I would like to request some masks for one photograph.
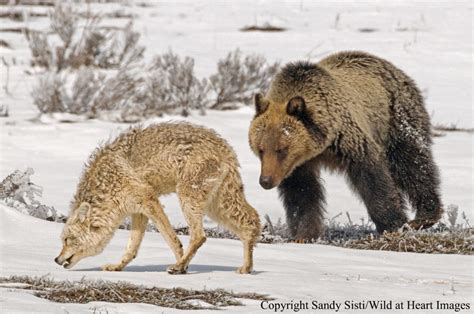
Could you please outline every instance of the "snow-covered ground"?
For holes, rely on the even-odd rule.
[[[415,1],[403,0],[389,3],[377,1],[255,1],[149,1],[150,6],[113,4],[91,4],[103,12],[119,9],[136,15],[135,29],[141,33],[147,59],[171,48],[178,54],[193,56],[198,77],[205,77],[215,72],[217,60],[236,48],[246,53],[261,53],[271,61],[287,62],[302,59],[317,60],[338,50],[364,50],[386,58],[412,76],[424,92],[428,111],[433,113],[433,122],[473,128],[472,79],[472,3],[468,1]],[[83,271],[63,271],[51,261],[59,250],[61,225],[45,222],[21,215],[1,206],[0,211],[0,271],[2,276],[11,274],[50,275],[56,278],[79,279],[85,275],[89,278],[125,279],[133,282],[167,287],[218,288],[267,293],[281,300],[324,300],[367,299],[472,301],[472,257],[356,251],[315,245],[259,245],[256,251],[256,275],[240,277],[232,273],[241,261],[240,242],[210,239],[198,253],[188,276],[170,276],[162,272],[172,261],[172,255],[158,234],[148,234],[138,257],[124,273],[96,272],[98,265],[119,258],[128,234],[121,230],[103,255],[83,261],[77,267]],[[98,144],[126,129],[129,125],[93,120],[79,123],[33,122],[38,113],[30,96],[35,77],[28,75],[30,57],[27,42],[17,33],[0,32],[0,37],[12,45],[12,49],[0,47],[0,55],[11,65],[7,82],[7,68],[1,63],[0,105],[9,105],[10,117],[0,119],[0,179],[17,169],[32,167],[35,171],[32,181],[44,188],[42,202],[66,214],[84,162]],[[267,214],[274,220],[283,217],[283,209],[275,191],[264,191],[258,184],[260,164],[248,147],[247,130],[254,111],[251,107],[236,111],[220,112],[211,111],[205,116],[194,115],[186,120],[214,128],[235,147],[239,159],[247,197],[262,215]],[[447,204],[457,204],[472,222],[474,217],[474,157],[473,134],[455,132],[434,139],[434,154],[441,171],[443,202]],[[347,187],[343,178],[325,173],[328,201],[328,218],[347,210],[354,221],[367,216],[365,209]],[[1,290],[0,309],[10,311],[46,311],[63,312],[62,307],[70,312],[87,310],[93,306],[57,305],[18,293]],[[280,33],[239,32],[243,26],[268,23],[289,29]],[[175,197],[163,198],[166,210],[175,226],[184,222]],[[109,311],[147,311],[153,309],[145,305],[107,305]],[[28,27],[45,30],[49,24],[45,18],[32,18],[27,23]],[[25,26],[23,22],[1,19],[1,27]],[[122,25],[128,21],[122,19],[106,19],[108,25]],[[45,11],[44,7],[27,7],[31,11]],[[249,302],[253,310],[259,310],[259,303]],[[166,117],[145,123],[182,118]],[[449,294],[453,282],[456,293]],[[371,27],[374,32],[360,32]],[[2,88],[7,83],[9,94]]]
[[[104,264],[119,261],[127,242],[128,232],[120,230],[102,254],[96,257],[83,260],[72,271],[65,270],[54,263],[53,259],[61,250],[59,237],[63,224],[43,221],[24,215],[0,204],[1,240],[1,261],[0,276],[16,275],[49,276],[57,279],[78,280],[84,277],[88,279],[123,280],[138,284],[163,287],[180,287],[196,289],[208,289],[223,288],[237,292],[259,292],[277,298],[276,302],[310,302],[333,302],[383,300],[406,303],[409,299],[419,302],[472,302],[472,256],[437,255],[355,250],[319,245],[275,244],[259,244],[255,251],[255,272],[251,275],[239,275],[233,272],[242,263],[242,249],[240,241],[216,239],[208,239],[192,261],[188,275],[168,275],[164,269],[174,261],[172,253],[158,233],[147,233],[136,259],[122,272],[100,272],[99,267]],[[107,313],[148,311],[161,312],[174,312],[169,309],[163,309],[141,304],[106,304],[96,302],[82,305],[53,303],[33,297],[23,292],[0,288],[0,308],[2,313],[19,312],[52,312],[56,313],[90,311],[95,308]],[[229,307],[230,312],[261,312],[260,301],[244,301],[245,307]],[[185,246],[189,237],[180,237]],[[363,313],[377,313],[368,310]]]
[[[2,125],[3,135],[1,139],[2,159],[0,177],[4,177],[15,169],[25,169],[29,166],[36,170],[31,180],[44,188],[42,203],[54,206],[57,210],[66,214],[84,164],[92,150],[100,143],[127,129],[130,125],[98,121],[89,121],[81,123],[67,124],[52,123],[48,124],[33,123],[28,121],[15,121],[14,124]],[[236,151],[241,165],[241,171],[247,197],[261,215],[267,214],[274,220],[284,216],[283,206],[278,198],[276,189],[268,191],[261,188],[258,182],[260,167],[260,162],[249,149],[247,137],[248,127],[253,114],[253,108],[243,108],[237,111],[227,112],[209,111],[206,116],[194,115],[186,120],[213,128],[229,141]],[[472,222],[474,204],[473,173],[472,134],[460,133],[448,133],[443,137],[435,137],[434,154],[441,171],[443,200],[445,204],[457,204]],[[365,207],[352,193],[342,176],[326,173],[324,177],[326,186],[328,202],[326,215],[331,218],[341,212],[348,211],[354,221],[368,217]],[[174,225],[185,223],[176,197],[173,195],[162,198],[165,209]],[[181,119],[180,116],[149,120],[147,123]],[[11,120],[15,120],[13,112]]]

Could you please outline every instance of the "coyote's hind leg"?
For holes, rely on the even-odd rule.
[[[243,265],[236,270],[237,273],[242,274],[248,274],[252,272],[253,268],[253,251],[255,244],[255,243],[254,239],[244,239],[246,240],[242,240],[244,247],[244,261]]]
[[[206,240],[203,224],[203,218],[207,208],[213,205],[215,195],[220,184],[220,176],[221,178],[219,163],[213,160],[207,160],[199,164],[192,164],[182,179],[182,183],[178,184],[177,188],[177,192],[182,210],[185,218],[189,226],[190,236],[190,242],[181,259],[174,265],[168,267],[168,273],[173,274],[179,274],[186,273],[189,263],[198,250]]]
[[[198,250],[206,240],[205,234],[203,226],[203,218],[204,214],[199,207],[195,207],[192,205],[184,204],[181,206],[185,206],[183,210],[185,218],[189,226],[189,230],[190,236],[189,244],[180,260],[178,260],[176,264],[171,266],[167,268],[168,273],[173,274],[181,274],[186,273],[190,262]]]

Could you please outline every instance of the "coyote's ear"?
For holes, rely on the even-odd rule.
[[[90,204],[83,201],[77,210],[77,219],[82,223],[90,216],[91,208]]]
[[[270,103],[268,100],[264,99],[264,96],[260,93],[256,93],[254,97],[254,100],[256,112],[256,116],[257,116],[265,112],[267,109]]]
[[[287,104],[287,110],[286,110],[288,115],[299,117],[303,114],[304,114],[306,110],[306,106],[305,102],[303,98],[299,96],[296,96],[289,100]]]

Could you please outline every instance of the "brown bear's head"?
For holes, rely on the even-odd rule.
[[[301,165],[306,161],[317,156],[325,145],[326,139],[325,133],[313,120],[312,115],[308,108],[304,97],[299,95],[293,95],[282,101],[274,101],[265,97],[261,94],[255,94],[255,100],[256,114],[251,124],[249,134],[249,141],[251,149],[261,159],[261,170],[260,183],[263,188],[270,189],[278,185],[293,172],[295,168]]]

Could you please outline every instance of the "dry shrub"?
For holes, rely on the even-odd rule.
[[[397,232],[385,233],[379,237],[375,237],[371,236],[364,239],[356,240],[352,240],[345,243],[344,247],[369,250],[380,250],[404,252],[429,253],[446,254],[463,254],[472,255],[474,248],[474,228],[468,228],[461,230],[447,230],[443,232],[433,232],[429,230],[425,230],[419,231],[413,230],[401,232]]]
[[[183,60],[171,51],[155,58],[149,68],[149,73],[147,83],[148,99],[145,110],[146,115],[160,113],[178,113],[184,116],[188,116],[192,109],[197,109],[204,113],[204,107],[207,101],[208,85],[206,79],[200,80],[194,75],[194,59],[186,56]]]
[[[129,22],[124,28],[118,31],[107,29],[101,29],[97,28],[91,30],[89,35],[85,41],[85,49],[81,49],[89,56],[96,56],[91,60],[89,65],[93,65],[100,68],[122,68],[127,66],[142,59],[145,48],[138,45],[140,34],[137,32],[133,31],[133,22]],[[83,65],[78,62],[79,66]]]
[[[389,251],[443,254],[473,254],[474,246],[474,229],[470,225],[464,213],[461,216],[465,222],[457,223],[458,209],[456,205],[449,205],[446,210],[446,215],[444,219],[433,227],[425,230],[414,230],[405,225],[400,231],[379,235],[370,221],[362,220],[360,224],[353,223],[347,212],[347,223],[342,223],[336,220],[342,213],[335,216],[325,221],[325,231],[318,240],[310,241],[315,243],[350,248],[370,250],[385,250]],[[288,231],[287,225],[279,221],[274,225],[266,215],[266,222],[263,228],[261,242],[268,243],[293,242]],[[227,236],[222,233],[211,232],[214,230],[206,230],[206,234],[216,234],[223,237]]]
[[[251,104],[253,95],[256,91],[264,91],[268,89],[272,78],[276,73],[279,67],[278,63],[269,64],[263,56],[259,55],[251,55],[243,56],[240,50],[236,49],[235,51],[229,53],[225,58],[218,61],[217,69],[217,73],[210,77],[210,83],[212,88],[216,95],[215,101],[210,108],[215,109],[222,109],[234,102],[241,102],[247,105]]]
[[[24,32],[29,45],[32,56],[31,66],[37,66],[46,68],[50,68],[52,65],[53,55],[47,39],[47,35],[42,32],[31,30],[25,28]]]
[[[82,113],[82,114],[90,112],[93,105],[96,94],[100,90],[101,86],[105,86],[107,84],[103,84],[106,80],[105,75],[93,70],[90,68],[84,67],[79,70],[72,86],[72,106],[75,112]]]
[[[16,170],[5,178],[0,183],[0,200],[9,206],[22,213],[45,220],[61,222],[65,222],[65,217],[61,214],[56,212],[54,207],[44,205],[38,199],[42,197],[43,188],[33,183],[30,178],[34,173],[33,168],[28,168],[24,171]]]
[[[193,110],[199,110],[203,115],[210,102],[209,95],[212,88],[216,97],[211,109],[227,109],[236,102],[250,103],[254,93],[268,88],[271,79],[278,69],[278,64],[268,64],[264,57],[259,55],[251,55],[245,56],[237,49],[218,63],[218,72],[208,79],[198,79],[194,73],[194,59],[188,57],[182,58],[170,51],[157,57],[148,65],[140,64],[145,48],[139,45],[139,33],[133,31],[131,22],[121,30],[100,27],[101,17],[88,13],[83,21],[81,15],[70,6],[58,2],[49,15],[51,32],[58,38],[58,44],[54,46],[46,33],[35,31],[25,31],[32,55],[32,65],[47,68],[47,73],[39,78],[32,94],[34,102],[42,113],[62,112],[110,119],[111,115],[103,115],[104,112],[114,112],[113,120],[132,122],[152,116],[159,116],[165,113],[187,116]],[[111,74],[100,71],[104,69],[117,71]],[[72,89],[65,82],[72,82]],[[77,69],[77,73],[69,72]]]
[[[83,279],[77,282],[63,281],[56,281],[43,277],[15,276],[9,277],[0,277],[0,284],[8,284],[8,288],[13,288],[31,291],[35,296],[55,302],[64,303],[78,303],[83,304],[96,301],[116,303],[137,303],[150,304],[165,307],[180,309],[211,309],[215,310],[221,308],[229,306],[240,306],[244,305],[237,299],[264,300],[274,300],[265,295],[253,293],[236,293],[227,291],[223,289],[209,290],[190,290],[182,288],[170,288],[147,287],[140,285],[136,285],[122,281],[115,282],[107,281],[93,281]],[[189,301],[200,300],[210,305],[206,306],[196,302]]]
[[[145,96],[141,91],[144,84],[144,80],[141,76],[138,69],[133,68],[120,69],[115,75],[109,77],[104,81],[97,80],[98,89],[91,103],[91,112],[92,116],[96,117],[100,114],[109,111],[113,111],[118,112],[118,116],[113,118],[123,122],[137,122],[143,115],[142,105],[146,100]]]
[[[60,43],[55,45],[48,41],[48,34],[36,31],[26,31],[25,33],[32,55],[32,65],[60,71],[66,68],[72,68],[76,69],[82,66],[91,66],[105,69],[123,67],[142,59],[145,47],[138,45],[140,34],[133,31],[133,25],[130,21],[126,26],[120,29],[100,28],[101,16],[88,12],[82,22],[81,15],[69,5],[62,4],[58,1],[49,15],[51,33],[59,38]]]
[[[153,116],[159,116],[165,113],[186,115],[190,114],[191,110],[197,109],[203,112],[207,100],[208,86],[206,80],[200,81],[194,76],[194,60],[188,57],[182,60],[175,53],[170,52],[160,56],[157,56],[149,67],[139,66],[121,67],[117,70],[104,72],[90,67],[84,67],[74,72],[63,71],[59,73],[49,72],[39,77],[32,94],[35,103],[42,113],[63,112],[85,115],[91,118],[100,118],[125,122],[135,122]]]
[[[33,89],[32,96],[35,104],[42,113],[68,113],[80,115],[85,115],[90,118],[95,118],[108,111],[114,111],[119,112],[119,117],[113,118],[122,121],[128,121],[127,115],[132,111],[137,111],[135,107],[139,107],[145,100],[144,96],[139,92],[144,82],[137,68],[132,67],[121,69],[108,74],[85,67],[75,72],[60,72],[62,73],[48,72],[43,75],[39,76],[36,84]]]
[[[62,113],[66,112],[71,113],[83,113],[81,112],[75,112],[71,110],[70,103],[70,99],[65,88],[65,77],[64,75],[48,72],[38,77],[36,85],[34,86],[31,94],[33,98],[33,101],[41,113],[46,113],[57,112]]]

